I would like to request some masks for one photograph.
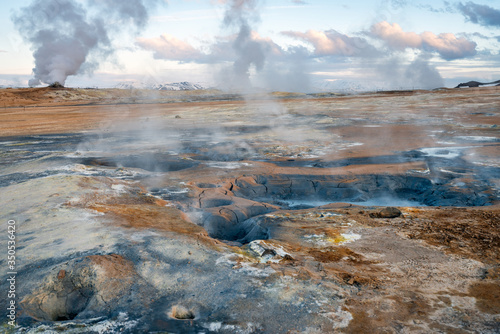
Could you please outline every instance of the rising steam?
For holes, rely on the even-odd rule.
[[[377,60],[375,63],[366,63],[367,68],[373,68],[376,74],[376,79],[373,80],[373,84],[382,89],[432,89],[444,86],[444,81],[436,67],[430,63],[431,55],[427,54],[421,54],[416,59],[409,63],[400,55],[393,55],[386,58]]]
[[[232,84],[241,89],[250,87],[249,72],[252,65],[259,71],[264,67],[266,55],[264,44],[257,40],[252,33],[251,24],[260,20],[260,16],[258,10],[258,0],[228,0],[226,3],[226,9],[223,24],[227,27],[237,26],[238,30],[238,34],[232,45],[237,57],[233,65],[233,73]]]
[[[32,45],[35,67],[33,71],[33,77],[29,82],[29,86],[36,86],[43,83],[50,84],[59,83],[64,85],[68,76],[84,73],[91,73],[97,68],[99,63],[112,53],[112,44],[109,36],[118,30],[111,22],[118,24],[130,23],[137,29],[142,28],[146,25],[148,17],[146,4],[153,5],[157,1],[139,0],[128,1],[108,0],[99,1],[93,0],[86,1],[85,6],[75,0],[35,0],[28,6],[23,8],[11,18],[24,39]]]

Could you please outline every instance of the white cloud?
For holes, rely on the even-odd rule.
[[[351,37],[333,30],[323,31],[309,30],[305,33],[293,31],[286,31],[281,34],[298,39],[310,44],[314,47],[314,56],[368,56],[377,53],[374,47],[368,43],[365,39],[357,37]]]
[[[215,63],[234,60],[236,56],[233,45],[238,36],[236,34],[223,37],[217,37],[214,43],[205,48],[205,52],[192,46],[190,43],[179,39],[169,34],[162,34],[161,36],[153,38],[137,38],[136,44],[145,50],[152,51],[155,59],[174,60],[184,62],[211,63]],[[270,38],[260,36],[257,32],[251,30],[249,40],[256,45],[268,55],[272,57],[279,57],[283,54],[283,50]]]
[[[451,33],[443,33],[438,35],[427,31],[420,34],[413,32],[406,32],[396,23],[391,24],[385,21],[374,24],[371,28],[369,35],[382,40],[390,47],[397,50],[403,50],[407,48],[412,48],[424,51],[437,52],[444,60],[450,60],[474,56],[476,53],[476,43],[463,37],[457,37]]]
[[[194,61],[201,58],[204,55],[187,42],[179,39],[169,34],[162,34],[161,36],[154,38],[137,38],[136,43],[137,45],[146,50],[153,51],[154,57],[156,59],[163,59],[183,61]]]

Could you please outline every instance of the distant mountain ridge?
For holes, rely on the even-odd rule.
[[[486,83],[482,83],[477,81],[470,81],[465,83],[461,83],[454,88],[469,87],[477,87],[485,85],[493,85],[500,86],[500,80],[495,81]]]
[[[157,83],[149,83],[133,81],[124,81],[116,85],[115,88],[120,89],[138,89],[161,90],[176,91],[197,90],[201,90],[206,88],[199,84],[189,82],[165,83],[161,84]]]

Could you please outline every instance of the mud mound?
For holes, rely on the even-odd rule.
[[[131,262],[118,255],[95,255],[73,260],[67,263],[56,266],[52,269],[53,273],[46,280],[42,286],[31,294],[26,296],[21,302],[24,311],[33,318],[40,320],[58,321],[93,316],[108,315],[111,310],[115,308],[117,303],[127,295],[138,278]]]

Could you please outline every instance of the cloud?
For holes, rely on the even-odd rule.
[[[288,31],[282,32],[283,35],[298,39],[310,44],[314,47],[314,56],[368,56],[377,53],[376,49],[365,40],[365,39],[357,37],[350,37],[333,30],[323,31],[309,30],[303,34],[302,32]]]
[[[486,5],[482,5],[476,4],[472,2],[467,2],[466,4],[460,3],[456,5],[457,9],[463,14],[468,21],[487,27],[500,27],[500,10],[490,7]]]
[[[215,41],[207,47],[202,49],[196,48],[186,41],[181,40],[169,34],[162,34],[161,36],[153,38],[136,38],[136,45],[148,51],[152,52],[155,59],[173,60],[183,62],[193,62],[203,64],[210,64],[224,62],[233,60],[238,56],[233,46],[239,35],[235,34],[229,36],[217,37]],[[280,58],[285,51],[270,38],[260,36],[257,32],[251,30],[249,38],[255,47],[253,48],[263,52],[266,57]],[[250,52],[253,49],[249,48]]]
[[[420,34],[413,32],[405,32],[397,23],[391,24],[385,21],[374,24],[371,28],[369,35],[382,40],[390,47],[397,50],[403,50],[409,48],[419,49],[423,51],[436,52],[445,60],[450,60],[468,57],[476,54],[476,48],[477,44],[463,37],[457,38],[454,34],[448,33],[444,33],[437,35],[431,32],[424,32]]]
[[[164,59],[182,61],[186,62],[199,60],[203,57],[202,53],[187,42],[181,40],[169,34],[162,34],[161,36],[154,38],[136,38],[136,44],[146,50],[153,51],[154,57],[156,59]]]
[[[399,8],[403,8],[407,6],[408,4],[408,0],[391,0],[390,3],[392,7],[397,9]]]
[[[468,38],[479,38],[488,40],[493,38],[493,39],[497,37],[490,37],[485,35],[478,32],[473,32],[475,33],[464,33],[460,34]]]
[[[366,34],[367,36],[384,41],[387,46],[394,51],[402,51],[408,48],[417,49],[426,52],[437,52],[444,60],[450,60],[472,56],[476,54],[476,43],[468,40],[464,37],[457,37],[453,34],[449,33],[444,33],[437,35],[431,32],[426,32],[419,34],[412,32],[405,32],[397,23],[391,24],[387,22],[383,21],[372,26],[370,32]],[[359,57],[372,57],[380,55],[381,51],[379,50],[366,39],[359,37],[351,37],[333,30],[322,31],[310,30],[306,32],[286,31],[281,33],[287,36],[301,40],[313,46],[315,57],[334,56]]]

